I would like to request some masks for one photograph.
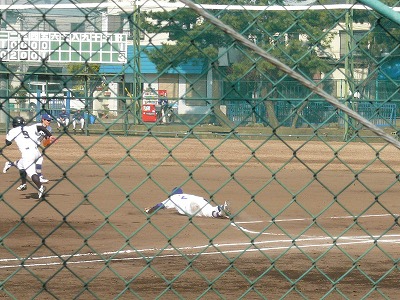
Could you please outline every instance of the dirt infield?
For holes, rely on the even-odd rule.
[[[27,191],[17,192],[18,174],[14,168],[1,175],[0,230],[0,299],[156,299],[263,299],[321,299],[397,298],[400,281],[398,264],[400,235],[398,216],[400,210],[398,173],[400,168],[399,151],[383,144],[343,143],[260,141],[248,141],[216,139],[200,140],[196,139],[82,136],[62,136],[59,142],[46,149],[44,172],[50,180],[45,200],[37,202],[35,189],[30,185]],[[182,186],[185,192],[201,195],[219,204],[227,199],[232,203],[232,219],[189,218],[172,211],[163,211],[149,217],[143,212],[144,208],[165,199],[169,191],[176,185]],[[19,153],[14,145],[2,151],[4,157],[17,160]]]

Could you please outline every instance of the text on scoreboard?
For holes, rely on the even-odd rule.
[[[82,32],[73,33],[51,32],[30,32],[0,31],[0,61],[34,61],[61,62],[72,62],[83,63],[81,62],[123,64],[127,62],[127,34],[86,33]]]

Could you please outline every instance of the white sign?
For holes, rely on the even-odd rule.
[[[49,32],[30,32],[0,31],[0,61],[40,61],[53,62],[102,63],[123,64],[127,62],[127,34],[111,34],[84,32],[71,33]]]

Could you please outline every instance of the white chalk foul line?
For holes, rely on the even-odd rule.
[[[20,268],[21,267],[27,268],[49,266],[56,266],[66,264],[72,265],[77,264],[99,263],[149,259],[150,260],[156,258],[178,257],[182,256],[181,252],[187,250],[191,251],[201,249],[201,252],[191,252],[184,254],[188,256],[203,255],[214,255],[240,253],[244,251],[249,252],[265,252],[291,248],[295,249],[298,248],[325,248],[330,247],[334,244],[337,246],[342,246],[360,244],[371,244],[375,243],[378,237],[364,236],[356,236],[352,237],[340,237],[333,243],[333,239],[328,237],[308,238],[304,238],[298,239],[294,242],[289,239],[253,242],[213,244],[218,248],[229,248],[226,250],[204,252],[203,250],[208,248],[210,249],[215,248],[208,245],[202,245],[191,247],[169,248],[164,249],[158,248],[149,248],[145,249],[104,252],[99,254],[95,253],[90,253],[56,256],[50,256],[34,257],[26,259],[23,264],[17,258],[4,259],[0,259],[0,262],[8,264],[0,266],[0,269]],[[68,259],[72,258],[87,258],[92,257],[121,255],[134,254],[140,254],[144,256],[103,259],[86,259],[74,261]],[[378,243],[400,243],[400,235],[388,235],[383,238],[378,239]],[[149,255],[149,252],[157,252],[162,251],[175,252],[179,250],[177,254]],[[65,260],[61,261],[54,261],[44,262],[42,261],[59,259],[62,258]],[[310,244],[305,244],[308,242],[313,242]],[[240,247],[237,249],[231,249],[236,247]]]
[[[228,254],[241,253],[245,250],[246,252],[264,252],[273,251],[291,248],[295,249],[299,248],[303,249],[308,248],[323,248],[332,247],[332,243],[318,244],[313,244],[301,245],[299,244],[303,239],[296,241],[295,245],[289,240],[279,240],[254,243],[241,243],[217,244],[214,246],[223,247],[229,247],[241,245],[249,246],[266,243],[289,243],[286,246],[282,245],[277,246],[259,247],[252,248],[217,251],[190,253],[186,253],[185,256],[221,255],[221,253]],[[53,256],[39,257],[27,259],[23,265],[24,268],[43,267],[56,266],[66,264],[70,265],[79,264],[90,264],[97,263],[129,261],[146,259],[147,260],[158,258],[181,257],[182,253],[176,253],[178,254],[150,255],[136,257],[114,258],[108,260],[104,259],[90,259],[74,261],[68,261],[68,263],[60,262],[26,263],[26,261],[35,260],[43,260],[53,258],[60,258],[57,256]],[[141,252],[145,250],[130,250],[126,251],[106,252],[101,254],[91,253],[74,255],[74,257],[100,256],[104,256],[105,253],[123,254]],[[371,244],[375,242],[372,238],[359,241],[343,242],[336,242],[335,246],[342,246],[358,244]],[[172,251],[176,252],[177,249],[181,251],[189,249],[210,248],[210,245],[205,245],[203,246],[161,249],[164,251]],[[11,264],[0,266],[0,269],[21,268],[22,264]],[[379,242],[391,242],[400,243],[399,239],[395,240],[381,241]],[[2,261],[14,261],[17,259],[2,259]],[[150,250],[162,250],[154,248]],[[400,234],[396,236],[400,239]],[[314,240],[312,239],[304,239],[307,240]],[[67,255],[65,256],[69,257],[71,256]]]
[[[260,235],[279,236],[287,236],[287,234],[283,233],[262,232],[248,229],[239,224],[250,224],[267,223],[271,224],[273,223],[288,222],[311,221],[313,218],[290,218],[288,219],[279,219],[264,221],[260,220],[252,221],[235,221],[230,224],[235,227],[241,231],[252,234]],[[392,216],[398,217],[398,215],[392,214],[368,214],[370,215],[352,216],[336,216],[325,218],[318,218],[319,220],[326,219],[324,220],[346,219],[375,218],[390,217],[394,217]]]
[[[377,236],[364,235],[362,236],[343,236],[337,237],[315,236],[311,236],[304,238],[299,238],[294,241],[291,238],[252,242],[231,243],[191,246],[175,248],[149,248],[133,250],[110,251],[101,253],[80,253],[71,255],[67,254],[58,256],[45,256],[31,257],[26,259],[10,258],[6,258],[0,259],[0,269],[20,268],[22,267],[26,268],[56,266],[66,264],[80,264],[99,263],[123,261],[140,260],[144,259],[149,260],[156,258],[178,257],[182,256],[181,252],[190,251],[184,255],[190,256],[203,255],[219,255],[222,253],[231,254],[235,253],[260,251],[264,252],[292,248],[323,248],[332,247],[332,245],[342,246],[360,244],[385,243],[391,243],[400,244],[400,235],[394,233],[393,235]],[[239,228],[244,231],[260,234],[265,233],[248,230],[237,224],[246,224],[266,222],[267,221],[250,221],[248,222],[239,222],[231,223],[232,226]],[[95,259],[100,256],[129,255],[137,253],[138,257],[130,257],[103,259]],[[150,253],[163,251],[176,252],[180,252],[176,254],[151,255]],[[219,248],[229,248],[224,250],[204,252],[204,249],[212,249],[216,247]],[[381,215],[366,215],[362,217],[380,217],[393,216],[389,214]],[[278,222],[290,221],[307,220],[309,219],[282,219]],[[329,219],[346,218],[353,218],[356,216],[347,216],[343,217],[332,217]],[[199,252],[193,252],[193,250],[202,250]],[[70,259],[79,259],[83,259],[73,261]],[[285,234],[279,234],[285,236]],[[278,236],[278,234],[273,235]],[[93,259],[88,258],[93,257]]]
[[[354,216],[356,215],[350,216],[342,216],[324,217],[320,217],[317,219],[328,219],[326,220],[333,219],[353,219],[357,218],[358,219],[362,218],[385,217],[393,217],[393,216],[397,217],[400,215],[394,214],[368,214],[370,215],[366,215]],[[259,220],[255,221],[240,221],[234,223],[238,224],[242,224],[261,223],[273,223],[284,222],[305,221],[309,221],[313,219],[311,218],[291,218],[287,219],[275,219],[273,222],[272,220],[266,221]]]

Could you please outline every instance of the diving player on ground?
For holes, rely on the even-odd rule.
[[[224,205],[213,206],[206,200],[202,197],[189,194],[185,194],[181,188],[174,188],[170,197],[163,201],[150,208],[146,208],[145,211],[147,214],[151,214],[161,209],[176,209],[178,213],[184,215],[204,217],[219,218],[229,218],[230,212],[229,208],[229,204],[225,201]]]

